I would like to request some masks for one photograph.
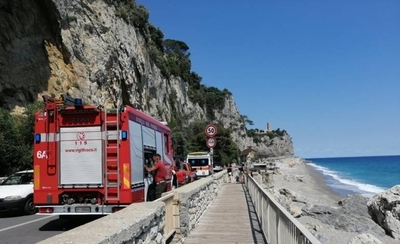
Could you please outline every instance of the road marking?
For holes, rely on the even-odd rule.
[[[30,221],[20,224],[12,226],[2,229],[0,229],[0,233],[1,232],[11,229],[15,228],[29,224],[40,221],[46,219],[54,217],[55,216],[48,216],[38,219]]]

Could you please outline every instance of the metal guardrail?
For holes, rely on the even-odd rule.
[[[245,180],[248,190],[256,211],[263,232],[266,239],[269,244],[321,244],[312,234],[281,205],[277,202],[271,194],[267,192],[250,176],[246,174]]]

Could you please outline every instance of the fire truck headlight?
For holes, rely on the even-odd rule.
[[[91,201],[92,204],[96,204],[97,203],[97,199],[96,198],[92,198]]]
[[[35,142],[38,143],[41,141],[41,134],[35,134]]]
[[[121,139],[123,140],[127,140],[127,135],[128,137],[127,132],[128,131],[121,131]]]

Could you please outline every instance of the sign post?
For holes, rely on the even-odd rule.
[[[213,158],[213,153],[214,153],[213,149],[216,145],[217,143],[215,138],[214,138],[217,133],[217,128],[216,126],[212,124],[208,124],[205,129],[205,133],[207,137],[206,142],[207,147],[210,149],[210,153],[212,156]],[[212,174],[214,174],[213,168],[212,170],[211,168]],[[210,166],[213,167],[214,167],[214,163]]]

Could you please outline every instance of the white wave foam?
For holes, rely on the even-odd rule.
[[[382,188],[374,185],[363,183],[353,180],[345,179],[338,177],[337,180],[341,182],[343,184],[357,187],[361,192],[362,193],[375,193],[373,194],[379,193],[384,191],[385,189]]]
[[[385,191],[385,189],[374,185],[359,182],[355,180],[350,179],[346,179],[337,172],[329,169],[322,166],[317,165],[313,163],[309,163],[309,165],[313,167],[318,171],[319,171],[324,175],[332,177],[333,179],[337,181],[337,183],[329,184],[332,188],[335,188],[341,190],[345,190],[352,191],[370,196],[372,193],[372,195]]]
[[[334,171],[331,170],[325,167],[317,165],[313,163],[309,163],[309,165],[313,167],[315,170],[320,171],[323,175],[327,175],[332,177],[336,179],[337,177],[338,179],[338,172]]]

